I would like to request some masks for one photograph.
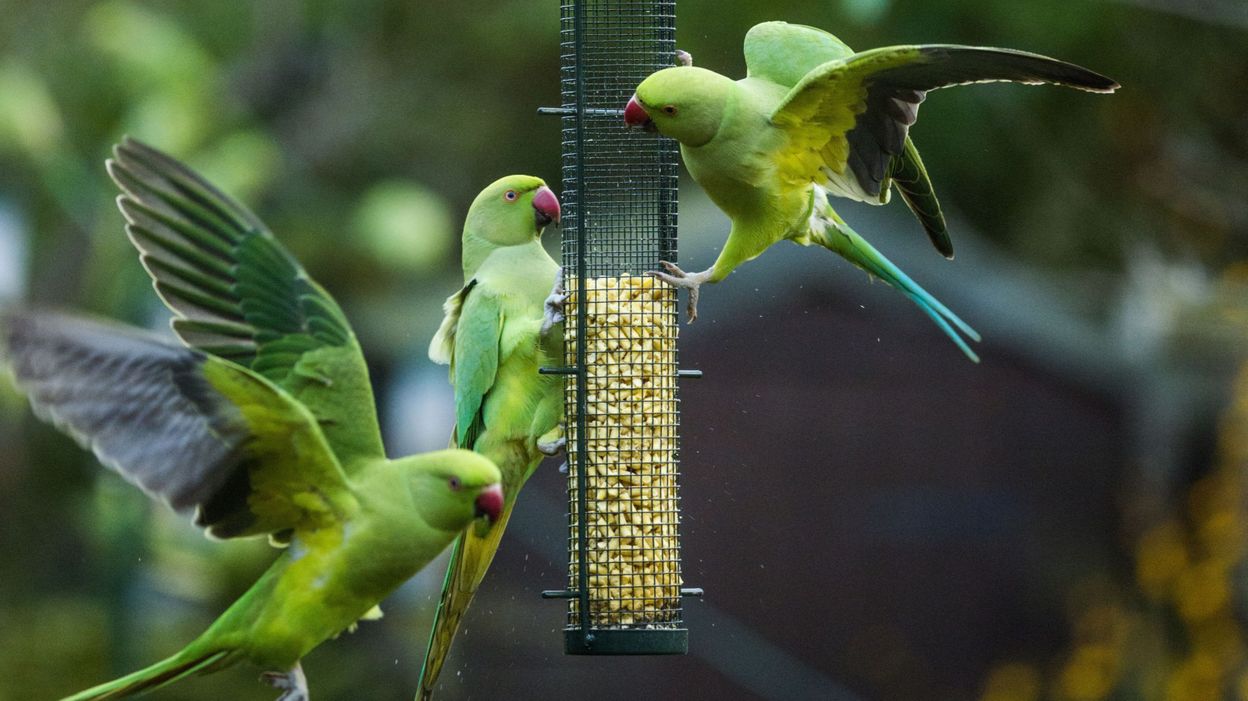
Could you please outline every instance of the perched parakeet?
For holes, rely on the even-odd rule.
[[[770,21],[751,28],[744,41],[747,77],[736,81],[711,71],[687,65],[661,70],[642,81],[623,113],[627,125],[650,128],[679,141],[687,170],[732,222],[730,235],[712,268],[688,274],[669,262],[653,276],[690,291],[689,318],[695,320],[699,285],[724,279],[731,271],[780,240],[822,245],[891,285],[915,302],[973,360],[978,360],[965,338],[980,340],[977,333],[851,229],[829,205],[828,194],[874,204],[887,203],[893,185],[924,226],[936,248],[949,258],[953,253],[939,205],[919,155],[908,133],[927,91],[952,85],[996,81],[1062,85],[1092,92],[1113,92],[1118,83],[1089,70],[1039,55],[1006,49],[945,45],[892,46],[856,53],[828,32],[805,26]]]
[[[496,463],[501,471],[506,501],[499,520],[484,537],[469,529],[458,539],[453,550],[422,673],[421,698],[430,698],[458,627],[497,550],[519,492],[545,455],[553,455],[564,445],[560,424],[563,408],[562,380],[538,373],[540,366],[558,364],[562,357],[562,333],[552,325],[561,303],[559,267],[540,245],[544,226],[560,219],[559,200],[540,178],[515,174],[496,181],[479,194],[470,207],[464,224],[462,261],[464,286],[445,302],[446,316],[430,344],[429,355],[437,363],[448,364],[455,393],[456,424],[452,441],[456,447],[473,449]]]
[[[262,679],[282,690],[281,701],[306,701],[308,694],[299,659],[321,642],[379,613],[378,603],[440,553],[475,518],[484,530],[501,516],[504,501],[498,468],[486,457],[455,448],[392,460],[384,455],[366,366],[355,336],[340,309],[254,215],[174,159],[131,139],[116,148],[107,168],[124,193],[119,199],[129,234],[162,299],[174,313],[173,327],[185,346],[135,330],[67,316],[24,312],[8,314],[0,324],[0,346],[37,414],[59,426],[132,483],[178,510],[195,507],[195,523],[219,539],[265,535],[286,548],[261,578],[199,637],[169,658],[140,671],[69,697],[73,701],[120,698],[245,661],[266,670]]]

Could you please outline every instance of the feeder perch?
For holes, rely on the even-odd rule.
[[[683,587],[680,564],[678,475],[679,449],[679,377],[698,374],[679,371],[677,344],[679,314],[676,290],[643,274],[676,257],[678,147],[672,139],[625,129],[622,110],[637,85],[652,72],[675,64],[675,1],[564,0],[561,5],[561,107],[539,110],[561,116],[564,220],[562,256],[568,300],[565,307],[565,367],[542,370],[565,375],[569,510],[569,569],[567,590],[544,592],[545,597],[569,599],[564,649],[570,654],[684,654],[688,646],[681,605],[682,596],[701,592]]]

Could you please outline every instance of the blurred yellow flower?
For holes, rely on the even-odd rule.
[[[1220,692],[1220,672],[1216,663],[1204,655],[1194,654],[1173,670],[1166,684],[1164,697],[1166,701],[1218,701],[1222,698]]]
[[[1111,646],[1100,643],[1091,643],[1078,646],[1061,671],[1059,679],[1059,697],[1073,701],[1093,701],[1106,698],[1117,682],[1120,652]]]
[[[980,701],[1036,701],[1040,698],[1041,686],[1041,675],[1033,666],[1023,663],[1007,663],[997,665],[989,673],[980,696]]]
[[[1170,519],[1152,528],[1141,537],[1136,547],[1136,579],[1143,593],[1152,600],[1160,600],[1169,593],[1174,581],[1187,565],[1189,558],[1181,527],[1177,521]]]
[[[1197,563],[1181,573],[1176,583],[1174,594],[1174,600],[1180,614],[1184,620],[1190,623],[1206,619],[1226,610],[1230,602],[1230,588],[1224,563],[1209,560]]]

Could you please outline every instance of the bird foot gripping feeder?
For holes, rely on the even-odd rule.
[[[678,378],[699,375],[678,370],[677,336],[679,319],[676,290],[643,274],[676,257],[677,145],[666,138],[624,129],[623,108],[638,83],[651,73],[676,63],[674,0],[564,0],[561,4],[561,107],[539,110],[562,117],[564,223],[561,253],[568,299],[565,308],[566,366],[542,371],[566,375],[565,416],[568,438],[569,550],[568,588],[542,594],[570,600],[564,643],[567,654],[684,654],[688,647],[681,606],[682,596],[702,593],[684,587],[680,569],[678,472],[679,450]]]

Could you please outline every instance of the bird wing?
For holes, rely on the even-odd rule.
[[[462,311],[464,301],[477,282],[473,279],[445,301],[443,306],[444,318],[431,341],[428,353],[431,360],[437,364],[451,365],[454,353],[455,337]]]
[[[852,55],[854,51],[833,35],[818,28],[776,21],[757,24],[747,32],[744,48],[748,76],[766,79],[789,88],[795,85],[813,69],[824,63]],[[902,152],[892,157],[887,177],[897,188],[906,204],[923,226],[935,248],[946,257],[952,258],[953,250],[946,223],[933,187],[916,148],[907,135]],[[875,194],[874,201],[887,200],[887,186],[881,182],[881,192]]]
[[[770,21],[757,24],[746,33],[743,50],[748,76],[767,80],[786,87],[791,87],[801,80],[809,71],[826,62],[852,55],[854,51],[830,33],[815,27],[778,21]]]
[[[904,141],[903,151],[892,158],[888,176],[892,184],[896,186],[907,206],[922,225],[934,247],[947,258],[953,259],[954,252],[947,226],[941,207],[926,169],[912,140],[908,135]]]
[[[1114,81],[1079,66],[1031,53],[1006,49],[944,45],[887,46],[829,61],[813,69],[794,86],[771,115],[771,122],[789,136],[776,161],[783,177],[793,183],[826,182],[846,178],[862,198],[879,198],[888,178],[893,157],[903,153],[909,129],[916,119],[918,107],[928,91],[949,86],[982,82],[1009,81],[1031,84],[1051,83],[1094,92],[1113,92],[1118,86]]]
[[[451,369],[452,381],[455,388],[456,418],[455,440],[457,447],[471,450],[484,426],[482,413],[485,397],[493,387],[497,376],[504,317],[500,300],[486,288],[474,282],[469,283],[462,291],[462,303],[452,339]]]
[[[447,314],[430,347],[430,357],[436,362],[449,364],[455,392],[456,425],[451,438],[451,446],[472,450],[484,428],[483,407],[486,394],[492,390],[497,377],[504,316],[499,298],[474,278],[457,293],[449,298],[444,307]],[[460,623],[497,549],[508,522],[520,482],[514,488],[507,480],[508,471],[504,473],[506,503],[500,518],[483,537],[469,529],[459,535],[454,543],[422,670],[420,699],[429,699]]]
[[[230,538],[320,528],[353,512],[357,506],[344,474],[312,415],[298,402],[263,377],[239,365],[129,328],[61,315],[14,313],[0,321],[0,341],[20,387],[24,388],[36,413],[76,439],[103,463],[149,494],[180,511],[196,507],[195,522],[215,537]]]
[[[383,455],[372,392],[364,359],[352,329],[336,302],[307,273],[255,215],[180,162],[129,137],[115,148],[115,157],[107,162],[109,174],[123,191],[117,202],[128,222],[126,230],[164,303],[174,312],[173,329],[188,346],[247,367],[301,400],[325,427],[326,435],[344,465],[355,456],[379,457]]]

